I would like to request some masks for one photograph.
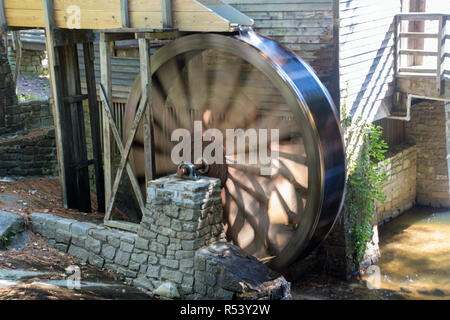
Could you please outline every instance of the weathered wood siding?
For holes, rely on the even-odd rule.
[[[345,104],[348,111],[355,115],[362,115],[372,121],[386,114],[385,108],[390,109],[393,101],[394,25],[394,16],[402,11],[400,0],[339,0],[340,4],[339,15],[339,50],[341,106]]]
[[[338,93],[337,78],[337,58],[334,33],[338,30],[334,28],[334,13],[333,9],[339,0],[224,0],[229,4],[255,20],[255,30],[269,36],[283,44],[295,52],[312,66],[320,78],[325,84],[333,96],[337,97]],[[113,96],[116,101],[125,102],[134,79],[139,71],[139,59],[131,57],[112,57],[112,66]],[[96,47],[96,73],[99,81],[99,70],[98,51]]]
[[[259,32],[268,36],[276,40],[295,52],[312,66],[320,78],[325,84],[330,92],[335,96],[337,88],[336,84],[337,56],[335,53],[334,20],[335,22],[334,9],[337,4],[337,0],[223,0],[251,18],[255,21],[254,29]]]

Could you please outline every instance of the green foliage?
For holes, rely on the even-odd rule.
[[[348,115],[344,104],[342,112],[342,125],[346,142],[347,168],[347,189],[346,198],[344,204],[345,211],[349,218],[350,224],[349,230],[353,247],[353,253],[350,257],[357,266],[361,263],[364,256],[367,243],[371,241],[372,237],[373,218],[375,213],[375,199],[383,203],[386,197],[383,191],[383,183],[387,176],[384,169],[386,164],[384,161],[386,152],[388,147],[382,138],[382,127],[374,125],[361,117],[359,117],[355,120]]]

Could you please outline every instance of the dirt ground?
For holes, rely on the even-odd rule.
[[[135,288],[127,286],[116,278],[111,272],[105,271],[89,265],[82,265],[73,258],[52,248],[44,238],[29,231],[27,246],[23,249],[16,249],[0,251],[0,269],[7,270],[19,270],[41,272],[47,273],[47,275],[29,278],[19,284],[12,286],[0,287],[0,300],[16,299],[23,300],[36,300],[69,299],[73,300],[86,299],[152,299],[148,295]],[[25,218],[26,223],[29,223],[29,215],[34,212],[52,213],[62,217],[97,223],[103,221],[103,215],[96,212],[90,213],[83,213],[73,210],[64,209],[62,204],[59,179],[41,178],[23,179],[15,181],[1,180],[0,185],[0,209],[18,214]],[[42,285],[36,285],[36,283],[59,280],[64,281],[68,275],[65,269],[73,264],[81,268],[82,281],[114,285],[106,288],[91,288],[79,290],[70,290],[56,286]],[[95,195],[92,195],[92,208],[97,208]]]
[[[8,180],[0,180],[0,210],[4,210],[22,215],[27,220],[29,214],[38,212],[41,213],[51,213],[58,216],[86,222],[102,223],[105,214],[96,212],[98,210],[96,195],[91,192],[91,205],[93,212],[89,213],[80,212],[76,210],[69,209],[65,209],[62,202],[60,183],[59,179],[49,178],[34,178],[30,179]],[[2,194],[12,195],[18,197],[16,204],[1,198]],[[115,213],[115,217],[122,220],[128,220],[128,218],[116,209]]]

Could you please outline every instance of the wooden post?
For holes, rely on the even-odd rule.
[[[13,34],[13,38],[15,46],[16,57],[15,66],[14,81],[16,85],[16,93],[17,91],[18,84],[18,80],[20,73],[21,64],[22,56],[22,45],[20,37],[20,31],[15,31],[11,34]]]
[[[103,107],[104,113],[104,118],[106,118],[111,129],[121,156],[121,162],[119,166],[113,188],[112,187],[110,199],[106,206],[105,223],[110,219],[114,204],[116,193],[118,189],[123,170],[125,166],[136,197],[138,201],[141,212],[145,210],[145,205],[136,176],[129,160],[129,154],[138,126],[144,110],[145,103],[141,102],[139,109],[132,127],[132,132],[128,135],[127,144],[124,148],[122,141],[122,138],[119,133],[113,118],[109,100],[106,96],[106,91],[101,84],[101,92],[104,103]],[[148,97],[143,97],[142,100],[146,101]]]
[[[0,33],[8,31],[7,30],[6,16],[4,6],[4,1],[2,0],[0,0]],[[8,43],[4,44],[7,45],[7,44]]]
[[[112,100],[112,90],[111,67],[111,51],[108,39],[106,33],[101,33],[99,45],[100,47],[100,56],[101,78],[101,84],[105,89],[107,97],[102,98],[102,102],[105,110],[106,105]],[[107,208],[111,200],[112,174],[111,159],[112,161],[111,152],[111,135],[109,122],[106,114],[103,114],[103,151],[104,173],[105,197],[105,208]]]
[[[43,0],[43,8],[46,27],[46,45],[48,57],[50,80],[52,92],[52,106],[54,118],[57,153],[59,168],[59,175],[62,191],[62,198],[64,207],[68,208],[69,205],[67,179],[70,170],[67,165],[68,161],[68,154],[62,141],[66,141],[66,130],[61,127],[64,116],[61,87],[59,85],[61,79],[58,71],[59,65],[56,54],[54,44],[54,27],[55,25],[53,4],[53,0]]]
[[[76,203],[70,206],[71,208],[78,209],[83,212],[92,212],[91,203],[89,177],[85,128],[83,107],[82,100],[78,99],[71,100],[69,99],[64,103],[64,107],[70,115],[69,117],[72,124],[72,130],[71,135],[63,142],[71,148],[71,161],[69,164],[73,173],[69,178],[75,180],[76,188]],[[60,49],[63,54],[62,83],[57,84],[63,86],[63,93],[65,97],[73,97],[80,96],[82,92],[81,88],[77,49],[77,45],[74,43],[64,46]]]
[[[436,71],[437,69],[436,77],[437,93],[440,95],[444,94],[444,74],[445,52],[446,26],[447,16],[441,15],[439,19],[439,25],[437,43],[438,47],[437,50],[437,66]]]
[[[394,92],[397,92],[398,86],[398,79],[397,77],[399,73],[401,63],[400,56],[399,51],[400,53],[401,43],[400,35],[401,27],[401,19],[399,16],[395,16],[394,21]],[[399,105],[399,99],[396,93],[393,96],[393,106],[395,106]]]
[[[171,0],[161,0],[162,2],[162,12],[163,28],[170,28],[173,26],[172,9],[172,5]]]
[[[84,43],[83,46],[85,69],[88,97],[89,111],[91,130],[95,175],[96,191],[97,195],[98,211],[101,212],[105,212],[105,195],[104,174],[102,160],[100,125],[100,118],[97,100],[97,93],[94,64],[94,51],[93,42],[88,43]]]
[[[153,117],[152,94],[152,79],[151,66],[150,45],[150,41],[144,38],[140,38],[139,41],[140,67],[141,84],[142,92],[142,96],[147,98],[148,107],[146,109],[144,116],[144,139],[145,161],[145,167],[146,187],[149,181],[154,180],[156,171],[154,152]]]
[[[130,26],[129,8],[128,4],[128,0],[120,0],[121,15],[122,23],[122,27],[125,28],[129,28]]]
[[[399,54],[401,47],[400,28],[401,30],[401,19],[399,16],[395,16],[394,23],[394,32],[395,30],[394,39],[395,43],[394,64],[394,76],[397,76],[399,72],[401,65],[400,54]]]

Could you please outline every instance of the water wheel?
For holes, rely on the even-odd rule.
[[[258,132],[278,132],[278,140],[267,143],[267,152],[275,152],[279,155],[270,165],[276,169],[263,173],[261,162],[236,163],[237,157],[248,154],[255,147],[248,136],[244,147],[230,154],[226,146],[235,141],[224,141],[224,160],[221,164],[213,163],[207,175],[221,179],[225,226],[228,240],[270,265],[274,269],[282,271],[299,258],[309,252],[327,236],[341,208],[345,182],[345,160],[342,135],[335,107],[326,89],[309,66],[293,53],[274,41],[249,30],[242,30],[239,34],[228,36],[213,34],[196,34],[183,37],[162,48],[152,56],[152,71],[153,87],[152,91],[156,172],[158,177],[175,173],[178,165],[172,161],[171,154],[178,141],[171,141],[171,134],[181,127],[193,133],[195,121],[202,123],[203,133],[212,128],[216,129],[226,137],[226,131],[231,129],[254,130]],[[145,174],[143,130],[141,126],[134,142],[131,154],[131,160],[137,175],[143,182]],[[126,106],[124,121],[124,131],[125,137],[136,114],[141,94],[140,82],[137,78]]]

